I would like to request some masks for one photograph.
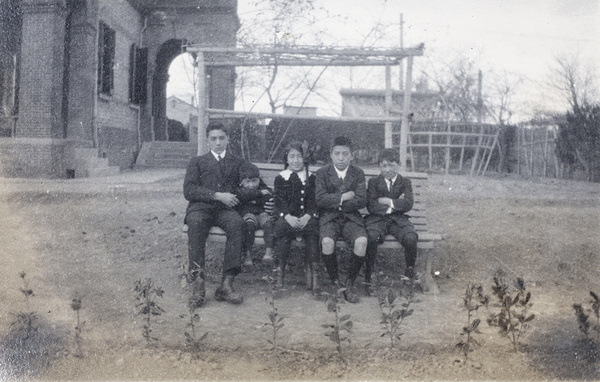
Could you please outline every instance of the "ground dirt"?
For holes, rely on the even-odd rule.
[[[57,180],[0,178],[0,380],[22,379],[59,380],[389,380],[600,380],[598,342],[585,341],[579,330],[572,304],[582,303],[589,307],[590,291],[600,292],[599,278],[600,232],[600,185],[581,182],[510,177],[478,177],[431,175],[426,195],[430,229],[443,237],[429,253],[438,291],[425,293],[417,290],[410,306],[415,312],[401,323],[401,338],[392,349],[380,323],[381,313],[377,298],[362,295],[359,304],[341,304],[341,314],[349,314],[354,326],[339,354],[322,325],[333,323],[334,317],[325,302],[316,300],[305,290],[299,256],[293,255],[294,265],[287,279],[287,288],[274,296],[284,326],[278,332],[276,350],[268,341],[273,337],[269,319],[271,290],[267,280],[273,269],[259,263],[236,279],[236,286],[244,295],[244,304],[235,306],[215,301],[212,295],[220,279],[221,243],[209,243],[208,301],[197,311],[196,338],[207,334],[195,350],[186,345],[188,293],[180,276],[187,259],[187,241],[181,230],[186,203],[182,196],[183,170],[139,170],[105,178]],[[479,344],[467,357],[456,347],[468,317],[462,300],[468,283],[482,285],[486,294],[492,295],[493,276],[500,274],[510,281],[522,276],[532,296],[530,313],[534,314],[516,352],[511,342],[486,323],[487,316],[499,310],[493,303],[474,312],[481,321],[480,332],[473,335]],[[141,332],[145,321],[136,305],[135,280],[148,278],[165,293],[155,301],[165,312],[151,317],[152,336],[157,339],[148,345]],[[385,250],[378,260],[382,290],[406,291],[408,287],[398,279],[404,263],[400,254]],[[77,315],[70,305],[76,295],[82,299],[80,340],[76,340]],[[29,331],[21,325],[30,312],[36,314]],[[27,299],[21,289],[34,291]]]

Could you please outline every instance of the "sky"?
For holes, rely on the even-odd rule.
[[[531,105],[544,104],[549,108],[562,108],[558,104],[550,106],[547,85],[550,69],[557,55],[575,56],[584,64],[594,64],[600,69],[600,57],[600,0],[410,0],[315,0],[315,5],[320,9],[325,9],[336,17],[326,18],[316,24],[314,28],[326,31],[337,44],[359,46],[367,32],[377,23],[388,25],[384,46],[400,46],[400,14],[404,22],[402,29],[404,48],[424,43],[425,56],[415,58],[415,77],[426,66],[460,56],[471,58],[486,73],[489,69],[498,72],[507,71],[521,77],[525,80],[517,96],[520,101]],[[238,13],[242,22],[251,22],[258,10],[254,0],[238,0]],[[353,83],[353,87],[369,88],[372,83]],[[337,107],[335,102],[325,114],[330,114]]]

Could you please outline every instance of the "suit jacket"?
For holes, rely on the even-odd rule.
[[[363,171],[358,167],[351,165],[349,166],[344,181],[339,178],[333,164],[329,164],[319,169],[316,173],[316,203],[319,208],[320,224],[323,225],[339,216],[344,216],[362,226],[365,226],[359,210],[367,206],[367,196],[365,176]],[[355,191],[355,196],[351,199],[346,201],[340,206],[342,194],[348,191]]]
[[[288,214],[297,217],[302,217],[305,213],[317,218],[317,207],[315,197],[315,175],[311,174],[304,185],[299,176],[295,173],[288,170],[284,170],[275,178],[274,185],[274,191],[275,213],[277,217],[283,217]]]
[[[189,201],[188,206],[186,211],[186,215],[192,211],[205,211],[231,209],[218,201],[212,200],[215,192],[224,192],[235,193],[240,181],[239,176],[239,170],[244,160],[231,154],[228,150],[220,165],[211,152],[204,155],[195,157],[190,160],[185,175],[183,187],[184,195],[185,199]]]
[[[410,179],[405,178],[398,174],[398,175],[390,190],[388,189],[386,181],[383,175],[371,178],[368,183],[368,202],[367,207],[370,214],[366,219],[367,224],[369,224],[389,218],[393,220],[398,224],[405,221],[409,217],[404,214],[413,208],[414,198]],[[393,211],[390,215],[386,213],[390,206],[386,204],[379,203],[377,199],[381,197],[387,197],[391,199],[393,204]]]

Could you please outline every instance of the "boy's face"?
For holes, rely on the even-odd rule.
[[[352,153],[349,147],[345,146],[334,146],[332,150],[330,155],[333,163],[336,168],[340,171],[345,170],[350,164],[353,158]]]
[[[257,189],[259,185],[260,181],[260,179],[258,178],[245,178],[241,180],[241,183],[244,188],[253,189]]]
[[[387,160],[383,159],[379,164],[379,167],[382,175],[387,179],[391,180],[392,179],[396,176],[398,168],[398,163],[393,161],[391,162]]]
[[[226,133],[222,130],[216,129],[209,132],[207,137],[209,149],[218,154],[222,153],[226,149],[228,142],[228,138]]]

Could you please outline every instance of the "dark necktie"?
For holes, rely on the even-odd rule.
[[[392,180],[388,179],[386,179],[386,182],[388,187],[388,191],[391,192],[392,188]]]

